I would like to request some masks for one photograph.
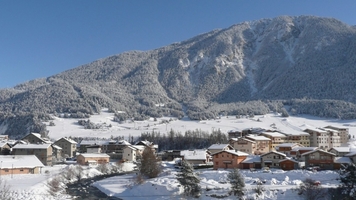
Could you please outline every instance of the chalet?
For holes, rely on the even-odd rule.
[[[77,163],[81,165],[89,165],[104,164],[109,162],[109,160],[110,156],[106,154],[92,154],[85,153],[77,155]]]
[[[211,157],[207,150],[203,149],[199,149],[195,150],[184,150],[180,152],[181,158],[194,166],[205,165],[209,164],[211,161]]]
[[[328,151],[335,154],[337,158],[338,157],[342,157],[349,153],[350,153],[350,147],[336,147],[332,148]]]
[[[0,141],[0,155],[8,155],[10,154],[11,146],[5,141]]]
[[[49,139],[45,138],[43,138],[42,139],[41,134],[37,133],[31,133],[22,138],[22,140],[27,141],[32,144],[37,144],[48,143],[46,144],[52,143]]]
[[[52,164],[53,148],[51,144],[50,144],[44,143],[46,144],[17,144],[13,147],[12,148],[12,155],[34,155],[45,165],[51,166]]]
[[[39,174],[41,170],[42,166],[43,168],[44,166],[40,160],[34,155],[1,155],[0,158],[1,162],[0,163],[0,177],[1,175],[20,174]]]
[[[226,150],[222,151],[212,154],[213,160],[213,169],[216,170],[219,168],[225,168],[223,169],[230,168],[242,168],[242,166],[241,162],[246,159],[246,158],[249,154],[243,152],[232,150]]]
[[[62,153],[63,153],[62,157],[68,158],[67,157],[71,158],[75,155],[76,151],[77,147],[76,149],[77,142],[71,139],[66,137],[63,137],[54,142],[54,144],[62,148]]]
[[[297,160],[302,161],[303,161],[304,157],[301,157],[301,155],[307,152],[313,151],[319,148],[315,147],[296,147],[294,148],[290,151],[290,156]]]
[[[103,140],[82,140],[78,145],[77,143],[77,148],[80,154],[81,153],[86,153],[87,151],[87,147],[92,146],[99,145],[103,146],[107,141]]]
[[[290,156],[291,154],[292,149],[296,148],[297,147],[304,147],[301,144],[297,143],[284,143],[280,144],[276,146],[275,145],[275,150],[282,153],[286,154],[286,156]]]
[[[289,170],[300,169],[301,167],[301,166],[300,162],[297,161],[291,158],[287,157],[286,158],[279,161],[279,165],[282,170],[287,170],[285,171]]]
[[[152,142],[150,142],[146,140],[144,141],[140,141],[135,144],[137,146],[143,146],[152,148],[156,153],[158,150],[158,145],[157,145]]]
[[[318,149],[313,151],[307,152],[301,155],[303,158],[304,156],[305,163],[305,167],[314,167],[316,166],[320,168],[321,169],[331,170],[334,169],[334,164],[335,154],[328,152],[325,151],[321,149]]]
[[[279,168],[279,161],[286,159],[286,154],[280,153],[281,152],[272,151],[261,155],[261,162],[262,168],[264,167],[275,168]]]
[[[132,145],[128,142],[124,140],[114,141],[116,140],[109,140],[111,141],[104,142],[102,145],[102,152],[107,154],[113,159],[119,159],[117,160],[125,159],[123,155],[124,154],[124,150],[127,146],[131,146]]]
[[[220,151],[227,150],[234,150],[234,149],[231,145],[227,144],[215,144],[211,145],[209,148],[208,146],[208,151],[212,154],[213,154]]]
[[[261,166],[261,157],[258,155],[250,155],[247,157],[241,162],[240,167],[242,164],[242,169],[259,169],[263,168]]]

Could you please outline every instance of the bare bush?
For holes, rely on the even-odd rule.
[[[96,168],[97,170],[104,174],[109,174],[110,172],[110,170],[107,163],[101,163],[103,164],[99,164]]]
[[[62,177],[69,181],[73,179],[75,175],[75,173],[73,169],[74,168],[70,168],[70,166],[67,170],[62,173]]]
[[[3,200],[11,200],[12,198],[10,196],[10,191],[11,187],[10,186],[5,180],[0,177],[0,199]]]
[[[301,183],[297,189],[299,195],[303,195],[304,196],[306,200],[322,200],[326,198],[327,194],[326,190],[325,190],[320,186],[320,182],[317,181],[309,178],[308,178],[304,180],[302,184]]]
[[[63,180],[59,177],[55,177],[53,178],[48,180],[46,184],[46,185],[48,188],[48,193],[53,196],[55,197],[61,194],[64,190],[64,185]]]

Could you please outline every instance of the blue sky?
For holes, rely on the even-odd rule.
[[[351,25],[356,25],[356,0],[294,0],[207,0],[112,0],[63,0],[59,1],[39,0],[0,0],[0,88],[9,88],[21,83],[38,78],[47,77],[111,55],[133,50],[150,50],[188,39],[202,33],[221,28],[226,28],[234,24],[266,18],[271,18],[283,15],[297,16],[302,15],[311,15],[325,17],[332,17]]]

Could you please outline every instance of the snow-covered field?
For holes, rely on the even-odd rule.
[[[90,118],[91,122],[104,124],[108,127],[97,130],[93,130],[85,129],[77,123],[78,119],[69,119],[57,118],[54,120],[55,126],[47,126],[49,131],[49,136],[53,139],[58,139],[67,136],[108,138],[112,136],[124,136],[126,140],[131,136],[138,136],[143,132],[160,131],[158,132],[165,133],[171,129],[184,133],[187,130],[194,130],[199,129],[205,131],[220,130],[225,133],[231,130],[242,130],[248,128],[269,128],[273,127],[280,131],[292,133],[297,133],[308,127],[324,127],[330,125],[349,128],[352,140],[356,134],[356,120],[323,119],[310,116],[292,116],[285,119],[278,114],[272,113],[261,116],[256,116],[252,118],[240,118],[238,119],[234,116],[223,116],[219,119],[213,120],[195,121],[191,121],[186,118],[179,120],[174,119],[167,124],[161,123],[164,120],[168,120],[171,118],[167,117],[161,119],[144,121],[128,122],[121,124],[113,121],[113,114],[103,110],[101,114],[95,115]],[[140,185],[133,184],[133,175],[129,175],[114,177],[94,183],[94,185],[104,192],[109,195],[117,196],[124,199],[182,199],[182,190],[177,187],[178,184],[175,178],[176,169],[172,168],[172,163],[164,163],[165,167],[163,172],[160,177],[149,180]],[[291,189],[307,177],[321,181],[323,187],[336,187],[338,183],[336,179],[339,175],[334,171],[328,171],[314,172],[298,170],[287,172],[279,170],[272,170],[273,173],[251,172],[247,170],[242,170],[246,181],[248,191],[248,195],[252,198],[254,194],[252,190],[255,186],[252,182],[258,178],[268,180],[265,185],[266,190],[260,199],[302,199]],[[11,186],[12,194],[15,199],[51,199],[47,194],[45,185],[48,179],[54,176],[67,166],[61,166],[47,167],[42,170],[42,174],[36,175],[24,175],[2,176]],[[228,171],[224,170],[213,171],[212,169],[198,170],[203,192],[201,199],[215,199],[209,195],[227,195],[230,185],[225,181]],[[355,143],[353,140],[348,146],[356,147]]]

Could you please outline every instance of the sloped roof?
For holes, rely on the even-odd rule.
[[[335,157],[334,162],[335,163],[347,164],[351,164],[352,162],[350,158],[348,157]]]
[[[287,157],[284,159],[279,161],[280,164],[280,162],[289,161],[287,160],[294,162],[295,163],[299,163],[299,161],[292,159],[294,158]]]
[[[246,138],[248,139],[258,141],[259,140],[263,141],[261,140],[266,140],[270,141],[270,139],[264,136],[259,136],[251,135],[247,135]]]
[[[229,146],[231,147],[231,145],[227,144],[215,144],[211,145],[208,149],[219,150],[221,150],[226,147]]]
[[[246,157],[246,159],[245,159],[240,163],[261,163],[261,157],[259,156],[250,156]]]
[[[72,144],[77,144],[77,142],[75,142],[75,141],[71,139],[66,137],[61,137],[63,138],[58,139],[56,142],[62,139],[67,141],[68,142]]]
[[[283,156],[287,157],[286,156],[286,154],[279,152],[275,151],[272,151],[265,153],[260,156],[263,157],[264,156],[272,153],[277,154]]]
[[[0,155],[1,165],[1,167],[2,169],[7,168],[5,169],[14,168],[29,168],[40,167],[44,167],[44,166],[40,160],[34,155]]]
[[[353,151],[345,155],[346,156],[351,157],[356,155],[356,151]]]
[[[348,147],[334,147],[329,150],[330,151],[333,149],[337,151],[338,152],[344,152],[342,153],[350,152],[350,148]]]
[[[57,145],[53,144],[52,143],[52,147],[56,149],[63,149]]]
[[[317,151],[324,153],[335,156],[335,154],[330,152],[325,151],[321,149],[317,149],[315,150],[303,153],[301,156],[304,156],[312,153],[319,152]]]
[[[304,146],[298,143],[281,143],[283,144],[279,144],[275,147],[292,147],[297,145],[298,146]]]
[[[47,143],[41,144],[19,144],[21,143],[17,144],[13,147],[11,148],[14,149],[47,149],[52,145]]]
[[[246,156],[250,155],[246,153],[241,151],[231,150],[224,150],[217,152],[213,154],[212,155],[212,156],[216,154],[223,153],[221,152],[226,152],[234,155],[241,156]]]
[[[109,155],[102,153],[83,153],[78,155],[81,155],[86,158],[93,157],[111,157]]]

